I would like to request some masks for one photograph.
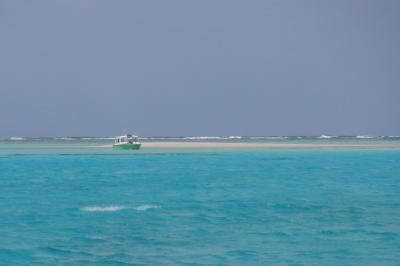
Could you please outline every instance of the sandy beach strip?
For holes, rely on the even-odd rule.
[[[349,143],[317,143],[263,143],[239,142],[235,143],[219,142],[142,142],[142,148],[179,148],[177,149],[186,148],[195,149],[199,148],[210,149],[214,148],[239,149],[400,149],[400,144],[382,143],[361,144]]]

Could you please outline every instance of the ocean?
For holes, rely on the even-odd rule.
[[[144,148],[138,151],[116,151],[105,145],[110,143],[109,139],[13,139],[0,141],[0,265],[400,265],[400,150],[396,149],[273,149],[188,149]],[[399,139],[342,138],[346,142],[352,141],[398,143]],[[308,142],[337,141],[327,137],[303,140]],[[258,139],[253,141],[299,141],[291,139]],[[230,141],[250,141],[232,137]]]

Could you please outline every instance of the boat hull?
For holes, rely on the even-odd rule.
[[[132,144],[123,144],[113,145],[113,148],[117,149],[130,150],[136,150],[140,149],[141,145],[140,143],[136,143]]]

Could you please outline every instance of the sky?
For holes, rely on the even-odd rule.
[[[254,136],[295,135],[400,135],[400,1],[339,0],[331,1],[284,0],[240,1],[231,0],[175,1],[148,1],[54,0],[42,1],[0,0],[0,137],[21,136],[112,136],[130,132],[143,136],[227,136],[231,135]]]

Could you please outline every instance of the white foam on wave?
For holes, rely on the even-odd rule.
[[[10,137],[9,140],[16,141],[26,140],[24,139],[26,138],[21,137]]]
[[[230,136],[227,138],[232,139],[242,139],[242,136]]]
[[[318,137],[320,139],[330,139],[335,137],[337,136],[324,135],[324,134]]]
[[[365,135],[358,135],[360,136],[356,136],[356,138],[361,139],[368,139],[375,138],[373,136]]]
[[[184,137],[139,137],[140,140],[175,140],[184,139]]]
[[[200,140],[215,139],[224,139],[224,137],[214,136],[195,136],[193,137],[184,137],[184,139],[193,140]]]
[[[282,139],[288,139],[288,137],[284,136],[268,136],[270,137],[264,137],[267,139],[274,140],[275,139],[279,139],[277,140]]]
[[[156,209],[160,208],[160,206],[154,205],[141,205],[134,208],[134,209],[138,211],[145,211],[149,209]]]
[[[252,136],[254,137],[249,137],[249,139],[258,140],[256,139],[265,140],[273,140],[288,139],[288,137],[286,136]]]
[[[84,140],[112,140],[116,138],[113,137],[84,137],[80,139]]]
[[[115,212],[129,209],[139,211],[145,211],[150,209],[154,209],[161,208],[160,206],[154,205],[150,205],[146,204],[144,205],[140,205],[135,207],[131,206],[116,205],[110,206],[90,206],[81,208],[81,211],[90,212]]]
[[[130,207],[122,206],[108,206],[104,207],[96,206],[91,206],[89,207],[85,207],[81,208],[82,211],[91,212],[112,212],[119,211]]]

